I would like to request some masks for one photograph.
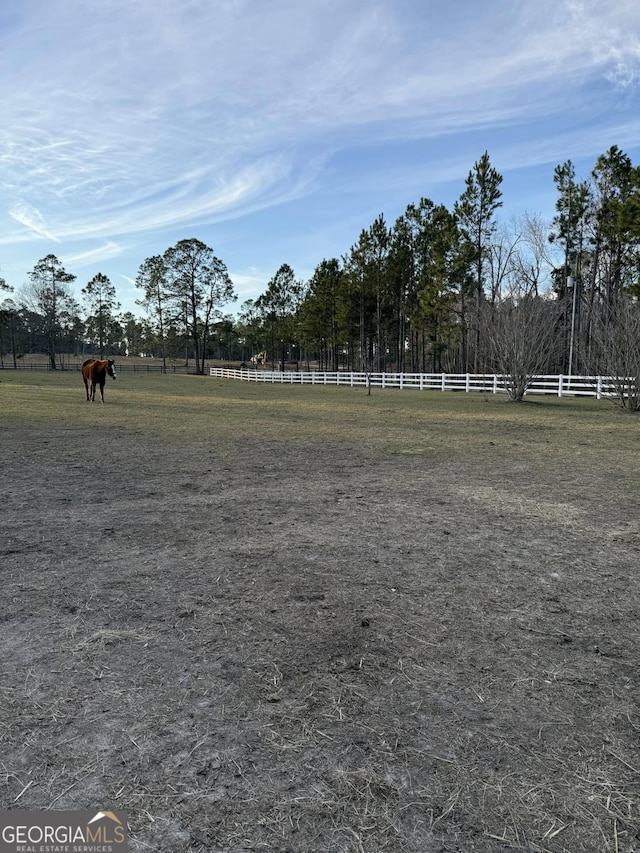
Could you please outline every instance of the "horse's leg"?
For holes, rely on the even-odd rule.
[[[88,401],[90,400],[89,385],[88,380],[84,377],[83,377],[86,393],[86,400]]]
[[[91,401],[94,402],[95,400],[95,395],[96,385],[95,381],[92,380],[91,385]]]
[[[100,388],[101,400],[104,405],[104,382],[100,382]]]

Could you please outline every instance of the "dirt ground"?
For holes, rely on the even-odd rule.
[[[541,475],[497,454],[482,466],[387,454],[340,445],[272,444],[259,438],[218,446],[215,441],[179,447],[113,426],[92,446],[82,426],[47,431],[2,424],[0,547],[2,676],[0,687],[0,807],[19,809],[119,808],[128,812],[130,850],[309,853],[325,851],[436,853],[509,850],[631,853],[640,850],[639,522],[636,505],[616,504],[603,469],[589,482]]]

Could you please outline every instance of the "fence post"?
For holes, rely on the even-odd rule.
[[[470,375],[468,372],[466,375],[466,384],[465,389],[466,393],[469,393],[470,389]]]
[[[494,374],[493,381],[493,394],[497,394],[498,390],[498,378],[497,374]]]
[[[559,373],[558,380],[558,396],[560,399],[563,395],[563,375]]]
[[[441,390],[443,393],[446,389],[446,374],[442,372],[441,377]]]
[[[602,377],[598,375],[597,380],[597,392],[596,396],[599,401],[602,397]]]

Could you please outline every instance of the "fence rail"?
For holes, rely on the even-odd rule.
[[[300,384],[390,388],[405,390],[417,390],[479,392],[496,394],[507,393],[508,378],[497,374],[374,373],[344,371],[332,372],[300,371],[286,372],[256,369],[240,369],[210,368],[210,376],[214,377],[275,384]],[[538,394],[562,397],[614,397],[618,395],[614,380],[609,377],[589,376],[543,375],[534,378],[528,387],[527,394]]]

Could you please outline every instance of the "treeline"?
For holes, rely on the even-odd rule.
[[[196,372],[203,373],[205,358],[231,359],[237,356],[238,335],[232,318],[221,314],[220,307],[236,297],[225,266],[204,243],[194,239],[180,241],[161,257],[147,259],[141,266],[136,282],[144,294],[139,303],[145,315],[142,319],[129,312],[121,313],[115,287],[107,276],[98,272],[82,290],[84,313],[69,288],[75,279],[52,254],[39,261],[28,275],[29,281],[15,298],[6,298],[0,307],[0,355],[2,367],[12,357],[14,364],[26,353],[43,352],[48,354],[50,369],[55,370],[66,356],[80,357],[85,354],[114,355],[142,355],[193,360]],[[0,287],[11,290],[1,279]]]
[[[597,160],[588,179],[578,180],[571,160],[555,168],[556,216],[548,225],[530,214],[509,223],[499,221],[502,179],[485,152],[469,172],[462,193],[451,209],[424,198],[413,204],[390,226],[381,214],[341,258],[324,259],[307,282],[299,280],[289,265],[283,263],[259,298],[243,303],[235,319],[221,309],[236,296],[225,266],[203,242],[184,239],[161,255],[146,259],[137,273],[145,319],[119,313],[115,287],[100,273],[82,290],[87,313],[83,322],[67,288],[72,279],[53,255],[41,260],[30,275],[30,288],[20,304],[5,299],[0,317],[0,352],[46,350],[54,368],[56,351],[79,352],[91,348],[113,354],[138,353],[194,359],[196,371],[203,372],[206,357],[245,361],[255,352],[266,351],[268,364],[311,363],[327,369],[474,373],[498,371],[513,377],[515,399],[530,375],[543,372],[580,373],[633,373],[640,282],[640,169],[615,145]]]

